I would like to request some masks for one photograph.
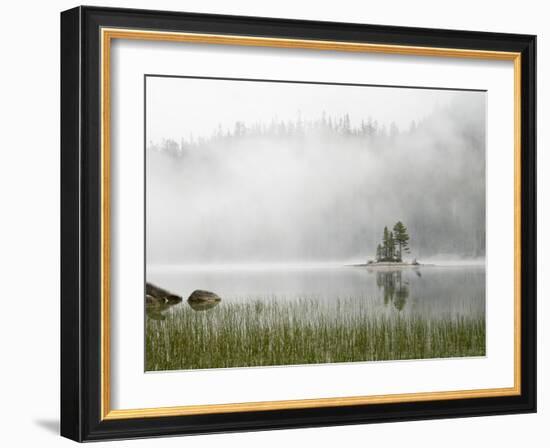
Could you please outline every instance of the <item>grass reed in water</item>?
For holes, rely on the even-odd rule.
[[[380,313],[357,301],[338,300],[329,307],[311,299],[301,299],[296,301],[256,300],[239,303],[223,303],[211,310],[195,311],[184,303],[167,313],[164,320],[146,319],[146,371],[309,364],[366,361],[485,356],[485,315],[470,317],[459,316],[427,317],[395,311]]]

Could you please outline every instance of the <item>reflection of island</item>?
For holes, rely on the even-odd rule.
[[[395,271],[377,271],[376,276],[377,286],[383,290],[384,304],[392,303],[397,310],[400,311],[404,308],[409,295],[408,282],[402,280],[402,273],[399,269]]]

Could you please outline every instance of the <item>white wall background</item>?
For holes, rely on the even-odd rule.
[[[48,2],[26,1],[6,3],[2,6],[0,92],[0,218],[0,253],[3,305],[0,312],[0,443],[4,446],[68,446],[73,442],[58,437],[59,391],[59,51],[59,12],[79,4],[71,1],[57,0]],[[545,379],[549,359],[545,345],[550,343],[550,334],[540,323],[550,317],[543,301],[550,288],[550,269],[543,253],[550,251],[550,238],[542,231],[550,222],[550,205],[545,195],[550,189],[550,158],[545,152],[546,125],[550,120],[550,99],[545,80],[548,76],[550,27],[545,2],[531,0],[482,2],[474,0],[456,2],[395,0],[391,2],[360,2],[352,0],[333,2],[282,0],[263,2],[251,0],[156,0],[112,1],[86,2],[96,5],[308,19],[361,22],[366,23],[538,34],[538,106],[539,280],[539,413],[535,415],[492,417],[251,433],[119,442],[108,446],[159,447],[179,446],[200,447],[296,446],[303,445],[329,446],[350,445],[432,447],[496,446],[500,447],[545,446],[550,438],[550,394]]]

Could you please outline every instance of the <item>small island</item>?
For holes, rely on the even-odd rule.
[[[377,246],[375,260],[370,259],[364,264],[357,264],[352,266],[361,267],[393,267],[422,266],[414,257],[411,261],[403,261],[403,254],[410,253],[409,243],[410,239],[406,226],[399,220],[390,231],[387,226],[384,227],[382,240]]]

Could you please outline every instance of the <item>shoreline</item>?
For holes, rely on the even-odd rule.
[[[405,267],[486,267],[486,262],[481,262],[473,259],[471,260],[438,260],[432,263],[423,263],[413,264],[409,262],[399,263],[395,262],[371,263],[361,263],[354,260],[344,260],[312,262],[306,261],[304,262],[274,263],[260,263],[211,264],[207,263],[203,264],[181,264],[149,265],[146,267],[149,280],[154,282],[155,274],[167,272],[179,273],[183,272],[187,273],[200,272],[256,272],[281,271],[323,270],[356,267],[393,267],[398,268]]]
[[[381,262],[379,263],[375,262],[373,263],[368,263],[347,265],[345,266],[352,267],[357,267],[376,268],[380,267],[381,268],[410,268],[431,267],[435,267],[436,264],[412,263],[400,262]]]

